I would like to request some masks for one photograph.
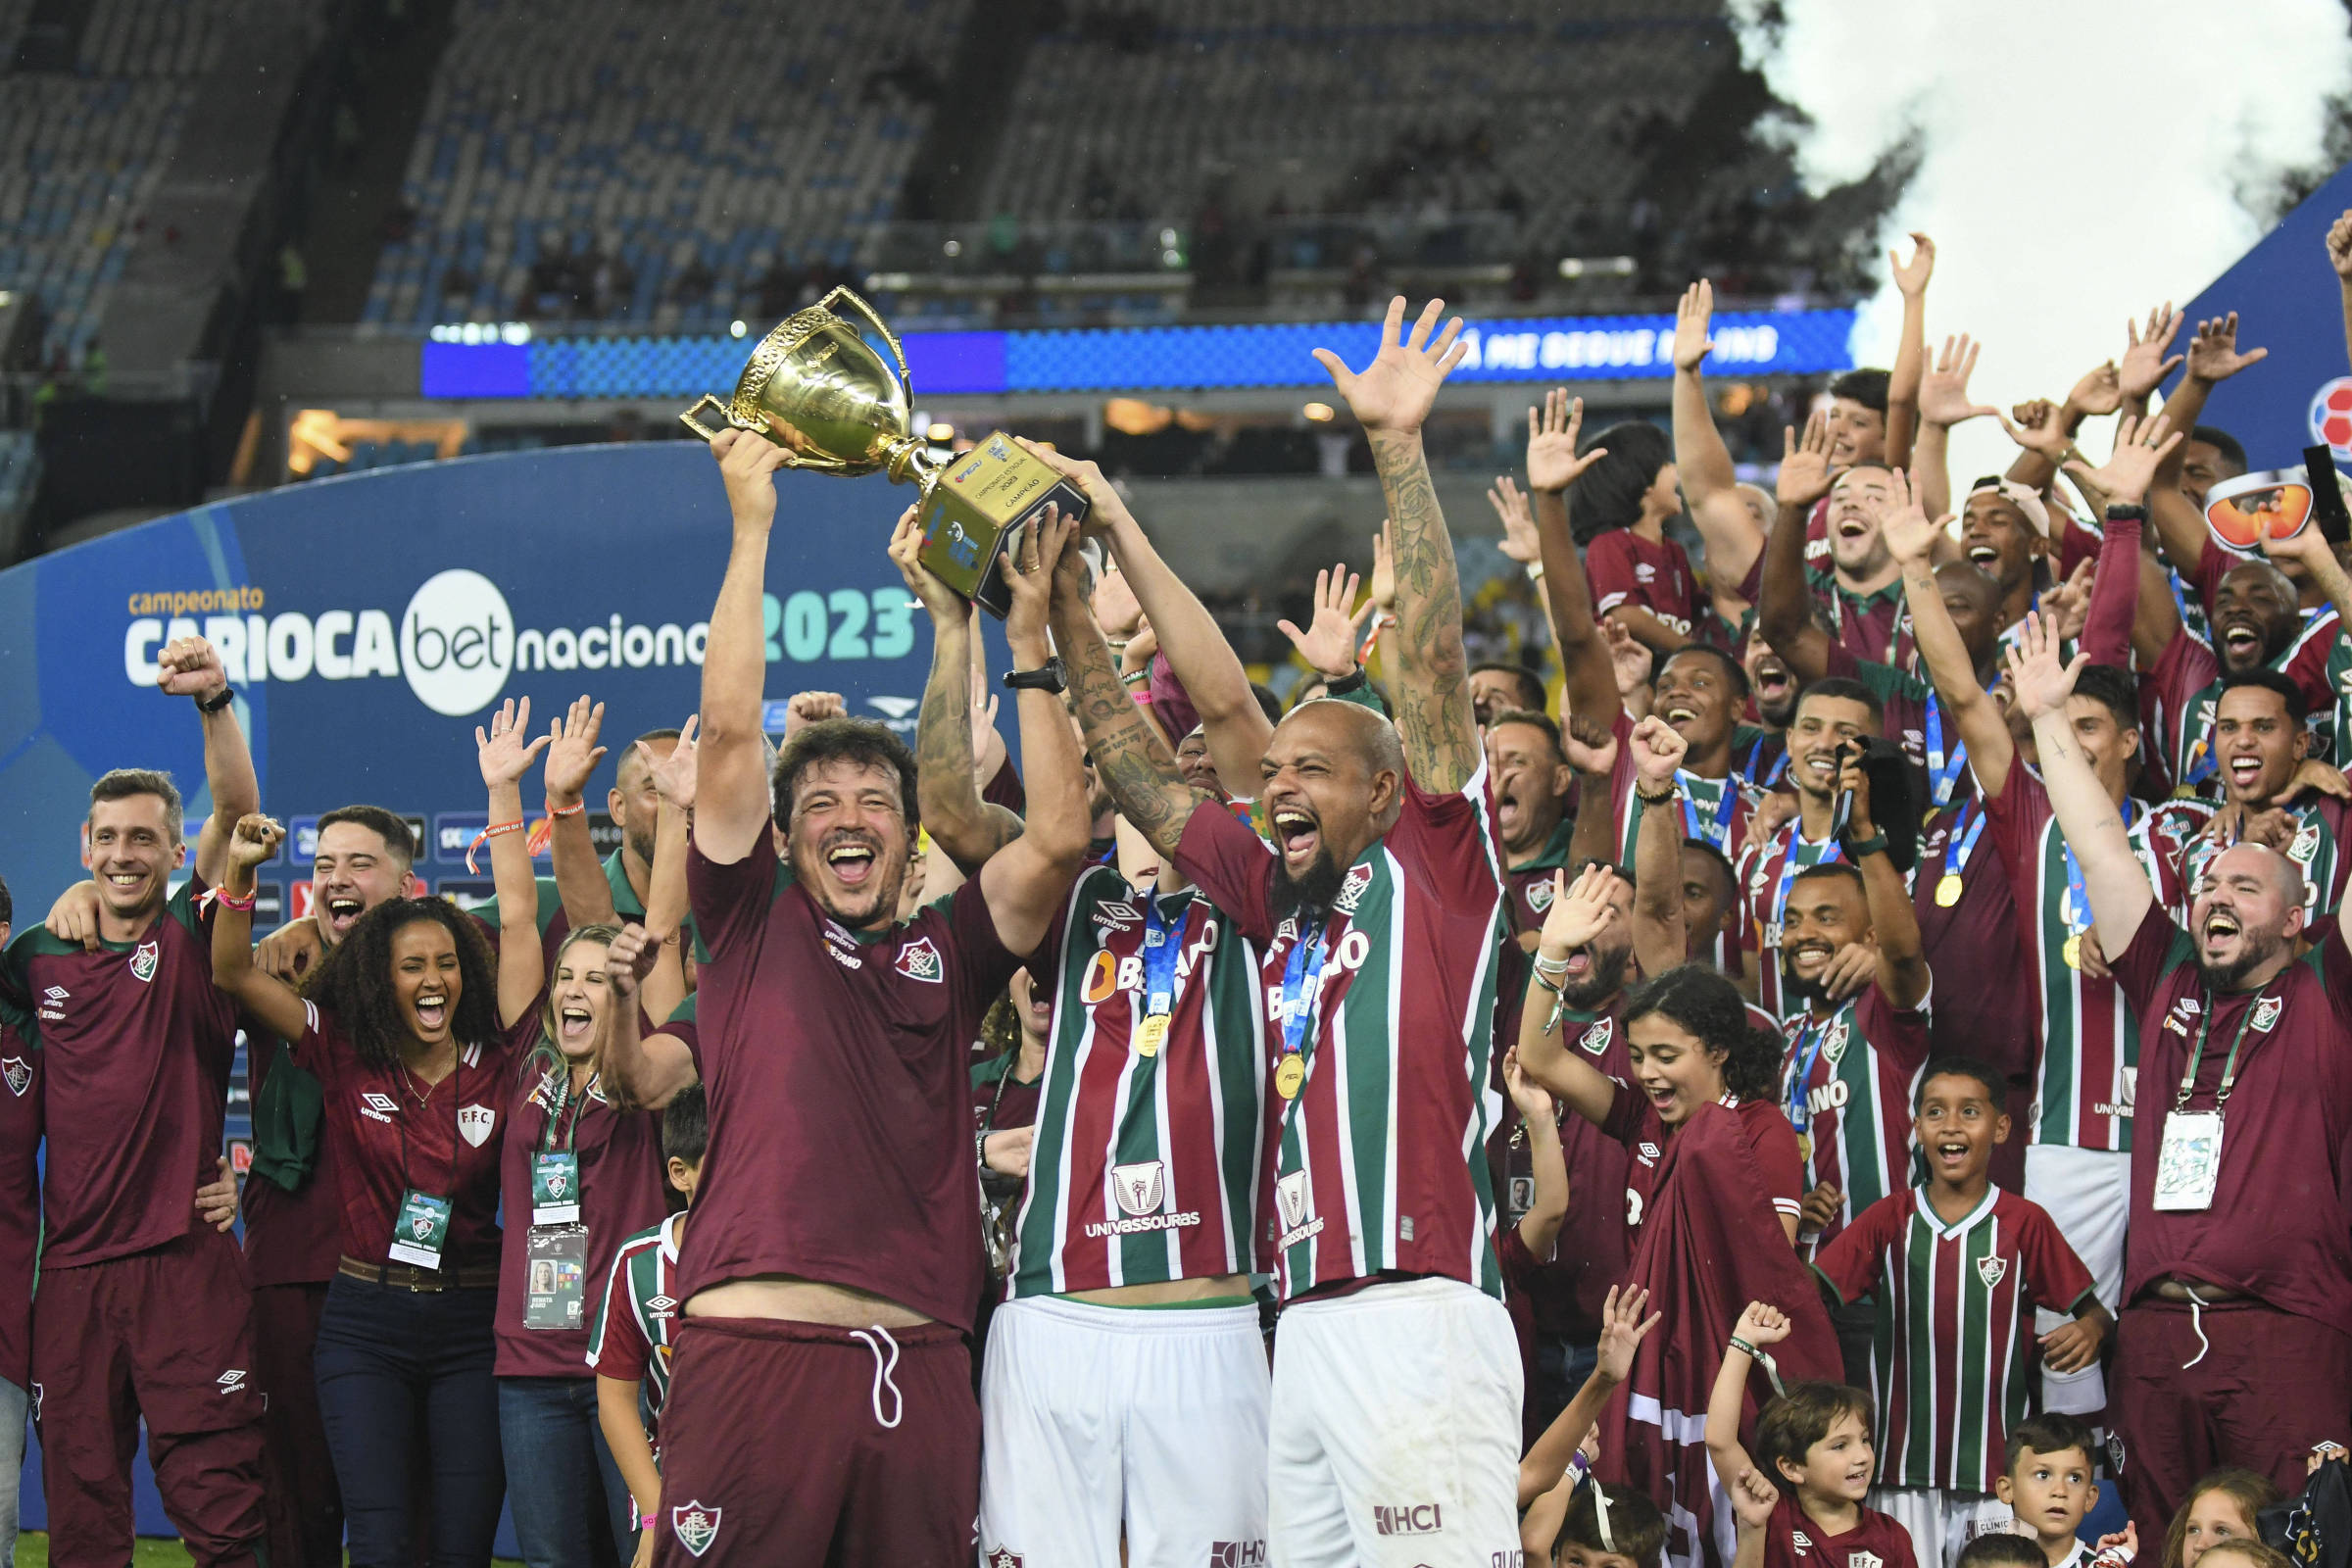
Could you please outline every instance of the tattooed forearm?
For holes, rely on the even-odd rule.
[[[1163,855],[1173,856],[1185,826],[1203,797],[1183,783],[1173,756],[1138,710],[1136,703],[1118,677],[1099,627],[1082,605],[1065,610],[1057,599],[1054,630],[1069,668],[1075,707],[1088,749],[1120,812]]]
[[[1392,690],[1398,731],[1413,778],[1422,788],[1443,793],[1460,789],[1477,769],[1480,751],[1468,690],[1459,580],[1448,532],[1436,497],[1419,435],[1374,432],[1370,441],[1393,522],[1397,624],[1394,648],[1398,669]]]
[[[935,625],[934,659],[918,717],[916,737],[917,798],[922,821],[934,841],[968,877],[995,852],[1021,836],[1022,821],[1007,810],[985,806],[979,794],[971,734],[971,674],[968,626]]]

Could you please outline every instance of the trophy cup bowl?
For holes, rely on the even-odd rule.
[[[910,378],[900,342],[865,300],[839,286],[812,307],[797,312],[766,334],[751,356],[729,400],[707,394],[678,417],[688,429],[708,441],[729,427],[753,432],[785,450],[787,466],[850,478],[879,473],[918,488],[923,564],[968,599],[1002,618],[1010,607],[1000,564],[1009,535],[1054,502],[1066,515],[1083,518],[1088,506],[1077,488],[1000,432],[943,463],[931,455],[925,439],[911,431]],[[856,312],[887,344],[892,359],[886,363],[852,320],[834,313],[836,301]]]

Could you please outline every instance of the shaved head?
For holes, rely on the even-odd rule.
[[[1348,737],[1369,771],[1394,770],[1401,774],[1406,766],[1400,737],[1394,724],[1380,713],[1361,705],[1337,699],[1317,698],[1292,710],[1277,728],[1286,728],[1302,721],[1315,727],[1317,734]],[[1338,725],[1336,730],[1321,729],[1324,724]]]
[[[1261,766],[1261,799],[1281,860],[1277,893],[1286,907],[1327,907],[1347,868],[1397,820],[1407,766],[1396,728],[1381,714],[1353,703],[1320,698],[1295,709],[1273,731]]]

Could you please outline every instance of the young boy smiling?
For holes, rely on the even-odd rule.
[[[1991,1151],[2010,1131],[2001,1075],[1979,1061],[1942,1056],[1922,1069],[1914,1132],[1928,1166],[1928,1184],[1882,1198],[1819,1252],[1815,1269],[1844,1302],[1874,1297],[1877,1322],[1871,1371],[1878,1401],[1882,1485],[1871,1500],[1905,1526],[1923,1563],[1949,1562],[1975,1535],[2010,1528],[2010,1508],[1992,1494],[2008,1472],[2008,1428],[2024,1422],[2036,1370],[2031,1313],[2036,1305],[2074,1317],[2038,1342],[2043,1358],[2054,1371],[2074,1371],[2093,1363],[2112,1322],[2094,1295],[2091,1277],[2041,1207],[1988,1183]]]

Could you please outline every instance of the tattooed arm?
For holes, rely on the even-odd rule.
[[[901,517],[888,551],[909,587],[931,612],[935,652],[916,725],[917,798],[921,820],[934,842],[967,878],[993,854],[1021,835],[1024,824],[1016,813],[981,800],[971,731],[973,631],[970,606],[919,562],[921,532],[911,506]]]
[[[1408,334],[1403,330],[1404,299],[1399,295],[1391,302],[1378,354],[1362,373],[1352,372],[1329,350],[1313,351],[1367,432],[1391,516],[1397,622],[1388,648],[1396,662],[1390,690],[1411,778],[1424,790],[1442,794],[1460,790],[1478,769],[1482,753],[1467,686],[1460,588],[1450,539],[1433,489],[1420,432],[1444,377],[1463,357],[1458,317],[1437,331],[1444,301],[1431,300]]]
[[[1074,705],[1087,748],[1121,815],[1164,856],[1173,857],[1193,812],[1207,797],[1185,785],[1169,748],[1119,678],[1102,631],[1088,608],[1083,570],[1073,551],[1054,582],[1051,611],[1052,630],[1068,671]]]

